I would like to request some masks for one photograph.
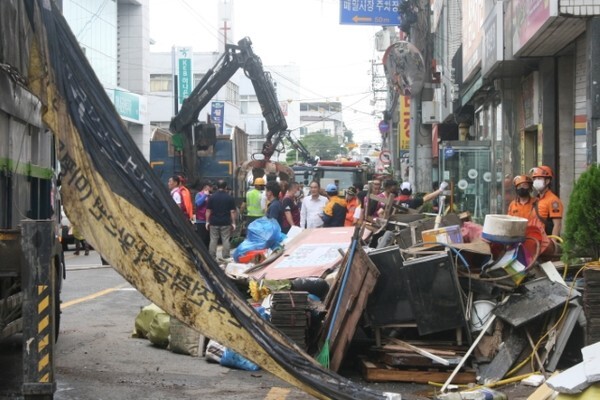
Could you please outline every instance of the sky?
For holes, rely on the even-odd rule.
[[[374,49],[375,33],[382,28],[377,26],[352,26],[339,24],[340,0],[233,0],[233,13],[232,17],[234,42],[246,36],[251,38],[254,51],[261,59],[265,66],[295,64],[301,68],[301,78],[300,101],[341,101],[344,108],[343,116],[346,126],[354,132],[356,142],[381,141],[377,125],[382,114],[372,114],[374,107],[371,103],[374,97],[372,90],[371,60],[380,59],[383,54]],[[192,46],[194,51],[203,52],[218,51],[219,30],[218,5],[220,0],[150,0],[150,36],[155,42],[150,51],[170,51],[173,46]]]

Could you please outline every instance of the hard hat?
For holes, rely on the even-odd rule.
[[[264,186],[265,184],[265,180],[261,177],[259,177],[254,180],[254,186]]]
[[[528,183],[531,187],[532,181],[533,183],[532,178],[526,175],[518,175],[513,179],[513,183],[515,187],[523,183]]]
[[[551,168],[543,165],[544,166],[536,167],[532,168],[530,171],[531,178],[539,178],[539,177],[552,179],[553,177],[553,173]]]
[[[327,193],[333,193],[338,191],[338,189],[336,185],[332,183],[331,183],[327,185],[326,190]]]

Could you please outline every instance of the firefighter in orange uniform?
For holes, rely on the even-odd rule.
[[[544,223],[546,234],[559,237],[562,227],[563,209],[563,205],[560,199],[549,189],[553,178],[553,173],[551,168],[547,166],[539,166],[531,169],[530,174],[533,181],[533,187],[538,193],[538,199],[534,207],[534,209],[539,219]]]
[[[533,210],[533,206],[537,199],[531,196],[533,180],[529,176],[523,175],[518,175],[513,179],[513,183],[516,193],[516,198],[509,204],[508,211],[508,215],[522,218],[529,219]]]

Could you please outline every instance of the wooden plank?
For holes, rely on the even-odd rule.
[[[340,308],[335,323],[330,340],[330,369],[334,371],[338,370],[342,362],[346,351],[353,337],[359,321],[365,309],[368,298],[375,286],[379,274],[378,270],[362,248],[362,246],[356,246],[356,250],[351,265],[349,274],[340,304]],[[328,327],[331,322],[333,309],[330,308],[323,326]],[[343,261],[342,265],[347,264]],[[337,292],[340,289],[338,285]]]
[[[541,386],[536,389],[527,399],[528,400],[548,400],[552,398],[556,392],[552,389],[544,382]]]
[[[404,382],[421,383],[425,384],[429,382],[441,382],[447,379],[450,375],[450,371],[414,370],[404,370],[388,367],[384,365],[374,363],[363,359],[361,365],[364,379],[371,382]],[[471,371],[458,372],[454,377],[453,382],[461,384],[471,383],[475,382],[475,373]]]
[[[487,384],[496,382],[502,379],[510,369],[519,355],[526,346],[527,342],[524,336],[517,331],[514,331],[512,335],[507,338],[499,347],[499,351],[498,352],[490,364],[482,366],[478,378],[478,382],[482,384]]]
[[[427,350],[419,348],[410,344],[410,343],[405,342],[398,339],[394,339],[394,342],[399,345],[415,352],[436,362],[445,366],[449,366],[449,362],[445,359],[429,352]]]

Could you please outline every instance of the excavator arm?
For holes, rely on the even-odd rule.
[[[190,183],[195,182],[196,178],[195,163],[196,145],[194,135],[194,128],[198,123],[198,117],[200,112],[241,67],[251,81],[268,128],[268,132],[262,150],[263,160],[253,162],[248,168],[265,167],[283,139],[289,135],[286,121],[278,101],[274,85],[270,73],[264,71],[260,58],[253,52],[251,40],[247,37],[239,41],[237,45],[228,44],[226,50],[213,67],[207,71],[205,75],[192,92],[184,101],[179,112],[172,119],[170,125],[170,131],[175,134],[182,134],[183,142],[183,163]]]

